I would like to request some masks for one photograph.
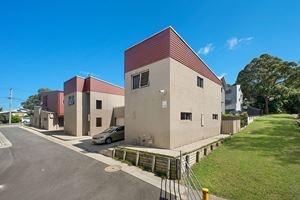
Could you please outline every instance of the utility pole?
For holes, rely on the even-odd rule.
[[[9,109],[9,124],[11,124],[12,109],[12,94],[13,96],[12,92],[13,94],[13,90],[14,89],[10,88],[9,97],[10,104],[9,102],[10,105],[9,106],[10,111]]]

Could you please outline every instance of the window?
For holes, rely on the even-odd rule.
[[[204,84],[203,78],[202,78],[198,76],[197,77],[197,86],[203,88]]]
[[[181,112],[181,120],[192,120],[192,113],[185,112]]]
[[[133,76],[132,77],[132,88],[133,90],[136,89],[149,86],[149,71],[145,71],[147,72],[144,72],[137,74]]]
[[[96,100],[96,109],[102,109],[102,100]]]
[[[231,104],[231,100],[230,99],[226,99],[225,101],[225,105],[230,105]]]
[[[226,94],[231,94],[232,90],[231,92],[231,89],[228,89],[226,92]]]
[[[96,118],[96,127],[102,127],[102,118]]]
[[[218,120],[218,114],[213,114],[212,117],[214,120]]]
[[[140,80],[140,74],[138,75],[133,76],[132,81],[133,82],[132,87],[133,90],[139,88]]]
[[[143,87],[147,87],[149,82],[149,71],[148,71],[141,73],[141,82],[140,86]]]
[[[75,104],[75,97],[73,96],[69,96],[68,99],[68,105],[72,105]]]

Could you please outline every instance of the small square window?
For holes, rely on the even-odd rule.
[[[192,113],[185,112],[181,112],[181,120],[192,120]]]
[[[138,89],[140,84],[140,74],[133,76],[132,79],[132,89],[135,90],[133,89]]]
[[[213,114],[212,117],[214,120],[218,120],[218,114]]]
[[[203,88],[204,84],[203,78],[202,78],[198,76],[197,77],[197,86]]]
[[[96,127],[102,127],[102,118],[96,118]]]
[[[96,109],[102,109],[102,100],[96,100]]]

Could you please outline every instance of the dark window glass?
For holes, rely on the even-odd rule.
[[[102,100],[96,100],[96,109],[102,109]]]
[[[192,120],[192,113],[185,112],[181,112],[181,120]]]
[[[102,127],[102,118],[96,118],[96,127]]]
[[[140,74],[133,76],[132,79],[132,89],[136,89],[139,88],[140,82]]]
[[[149,82],[149,71],[141,73],[141,81],[140,85],[141,87],[145,87],[148,86]]]
[[[213,114],[212,117],[213,119],[217,120],[218,118],[218,114]]]
[[[73,96],[69,96],[68,99],[68,105],[74,105],[75,103],[75,97]]]
[[[203,88],[204,82],[203,83],[203,78],[199,77],[197,77],[197,86]]]
[[[228,94],[231,94],[231,89],[229,89],[224,93]]]

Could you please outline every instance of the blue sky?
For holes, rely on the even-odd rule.
[[[171,25],[201,57],[217,75],[225,74],[228,83],[234,83],[238,72],[255,57],[263,53],[268,53],[290,61],[300,61],[300,1],[254,0],[235,1],[229,0],[220,1],[215,0],[167,1],[100,1],[96,0],[84,1],[29,1],[0,0],[0,68],[1,72],[0,87],[0,106],[8,109],[8,91],[10,87],[14,88],[14,108],[18,107],[20,102],[39,88],[46,87],[53,89],[63,89],[63,82],[76,75],[86,76],[83,72],[90,72],[102,79],[121,86],[124,84],[123,75],[124,49],[136,43],[166,27]]]

